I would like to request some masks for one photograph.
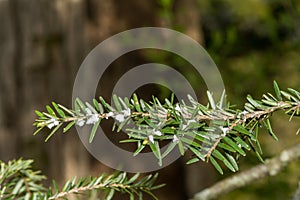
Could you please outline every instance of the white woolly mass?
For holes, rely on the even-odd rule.
[[[154,135],[161,136],[162,136],[162,134],[159,130],[155,130],[157,131],[154,131]]]
[[[240,113],[244,115],[249,113],[249,112],[245,110]]]
[[[116,120],[121,123],[121,122],[125,121],[125,118],[131,115],[131,111],[129,108],[125,110],[123,110],[119,113],[114,116],[113,115],[115,114],[111,112],[107,114],[107,117],[111,116],[114,117],[115,119]]]
[[[88,108],[85,109],[85,110],[87,114],[88,115],[92,115],[92,111]]]
[[[59,121],[54,118],[49,119],[46,123],[47,123],[47,127],[50,129],[51,129],[56,126],[59,125]]]
[[[221,129],[223,133],[222,132],[222,136],[226,136],[227,132],[228,132],[229,128],[225,127],[220,127],[220,129]]]
[[[181,112],[181,108],[180,108],[179,104],[176,104],[175,109],[176,111]]]
[[[149,135],[149,137],[148,138],[151,143],[154,143],[154,139],[153,135]]]
[[[87,119],[86,124],[93,124],[97,123],[99,119],[98,114],[94,114],[92,115]]]
[[[122,112],[124,115],[124,117],[130,116],[131,115],[131,111],[128,107],[128,109],[122,111]]]
[[[174,143],[179,141],[178,137],[175,135],[174,134],[172,142]]]
[[[246,119],[245,115],[249,113],[248,112],[244,110],[244,111],[241,112],[238,116],[238,117],[242,118],[242,119],[245,123],[247,119]]]
[[[77,125],[80,127],[81,127],[85,124],[85,120],[81,119],[77,121],[76,124]]]
[[[114,113],[112,112],[110,112],[106,114],[105,118],[108,119],[110,117],[114,116]]]
[[[122,122],[125,120],[125,116],[122,114],[117,114],[115,117],[116,120],[121,123]]]

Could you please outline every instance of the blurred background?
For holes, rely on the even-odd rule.
[[[166,27],[185,33],[203,45],[217,65],[222,75],[230,102],[241,109],[245,102],[245,98],[248,93],[259,99],[264,92],[271,92],[273,80],[277,80],[281,88],[291,87],[300,91],[300,0],[294,0],[162,0],[143,1],[89,0],[0,0],[0,159],[6,161],[20,157],[35,159],[35,167],[41,169],[47,176],[50,182],[53,178],[62,184],[67,178],[113,171],[89,155],[81,143],[74,129],[66,134],[58,134],[45,144],[46,134],[32,135],[34,131],[32,124],[35,118],[34,109],[44,110],[45,105],[55,101],[71,108],[72,89],[77,70],[85,57],[94,47],[107,38],[119,32],[134,28],[148,26]],[[189,166],[185,165],[186,158],[182,158],[161,171],[159,180],[168,186],[156,192],[160,199],[184,200],[206,187],[230,175],[228,171],[222,177],[210,164],[202,163],[194,164]],[[116,60],[101,79],[99,85],[104,85],[98,93],[109,100],[114,84],[124,73],[135,66],[150,62],[164,63],[180,71],[191,82],[202,102],[206,102],[204,95],[206,91],[204,82],[185,61],[168,52],[149,50],[138,50],[122,56]],[[221,199],[288,199],[294,192],[300,179],[300,161],[296,161],[277,176],[264,179],[254,184],[226,195]],[[288,122],[288,117],[279,112],[273,119],[274,131],[278,134],[279,142],[273,141],[271,137],[262,131],[260,136],[265,158],[272,157],[282,150],[300,141],[299,136],[294,135],[299,127],[299,121]],[[170,95],[170,90],[154,85],[146,85],[137,90],[138,96],[148,100],[154,94],[162,99]],[[250,154],[240,160],[241,170],[247,169],[259,163],[255,155]],[[109,132],[110,128],[105,123],[102,127]]]

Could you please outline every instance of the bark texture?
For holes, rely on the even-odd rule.
[[[64,180],[73,176],[85,176],[92,173],[96,174],[109,170],[91,158],[76,135],[76,131],[54,137],[48,142],[44,144],[45,134],[40,133],[36,136],[31,136],[34,130],[31,125],[35,118],[34,109],[43,110],[45,105],[55,101],[71,108],[71,100],[73,83],[78,69],[85,56],[98,44],[105,39],[116,33],[133,28],[145,26],[159,26],[161,20],[157,14],[159,7],[154,1],[146,1],[88,0],[0,0],[0,20],[1,24],[0,37],[0,159],[5,161],[19,157],[35,158],[37,164],[50,179]],[[100,93],[107,98],[111,96],[112,86],[124,72],[137,65],[144,63],[141,55],[137,54],[135,58],[129,57],[118,61],[108,71],[101,81],[109,86],[101,89]],[[182,199],[187,197],[182,185],[184,171],[182,164],[179,162],[170,167],[162,178],[162,182],[168,183],[170,190],[164,191],[174,196],[161,194],[169,199]],[[187,27],[188,32],[196,39],[201,41],[201,34],[197,34],[199,27],[197,10],[193,8],[193,0],[186,4],[181,0],[173,9],[182,12],[182,17],[178,14],[171,25],[177,20],[183,25]],[[174,177],[170,184],[168,181],[169,177]],[[145,90],[145,94],[153,92]],[[191,8],[191,13],[187,14]],[[176,187],[176,191],[171,189]]]

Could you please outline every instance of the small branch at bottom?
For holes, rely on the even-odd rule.
[[[248,170],[237,174],[223,180],[206,189],[205,189],[200,192],[195,194],[191,200],[205,200],[214,199],[219,197],[225,194],[238,188],[240,188],[250,184],[262,178],[269,176],[274,176],[278,174],[282,170],[291,162],[300,158],[300,142],[294,146],[283,151],[277,156],[273,158],[268,160],[263,164],[258,165]]]
[[[296,191],[292,199],[293,200],[300,200],[300,181],[299,181],[297,190]]]

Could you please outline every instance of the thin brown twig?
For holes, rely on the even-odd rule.
[[[242,119],[238,119],[234,122],[228,127],[228,131],[232,130],[234,127],[245,122],[246,121],[253,118],[257,118],[258,119],[265,115],[267,115],[285,107],[289,105],[285,102],[278,102],[278,106],[269,108],[269,109],[259,111],[249,112],[251,113],[246,113]],[[204,157],[208,160],[214,150],[221,141],[226,135],[227,134],[221,134],[220,136],[214,143],[205,155]],[[230,119],[223,119],[225,121]],[[298,107],[300,104],[296,106],[294,107]],[[237,117],[235,116],[234,116],[235,118]]]
[[[297,189],[293,196],[292,200],[300,200],[300,181],[299,181]]]
[[[106,184],[102,183],[97,185],[91,186],[84,186],[79,188],[75,188],[70,190],[66,192],[61,192],[49,198],[49,200],[58,199],[65,197],[72,194],[80,193],[90,191],[95,189],[108,188],[131,188],[131,186],[122,184]]]
[[[252,183],[258,180],[268,176],[275,176],[281,171],[290,163],[295,160],[300,159],[300,142],[292,147],[282,151],[279,155],[271,159],[266,160],[265,164],[261,164],[243,172],[241,172],[223,180],[206,189],[205,189],[200,192],[195,194],[191,200],[206,200],[215,199],[219,197],[236,189],[243,187]]]

